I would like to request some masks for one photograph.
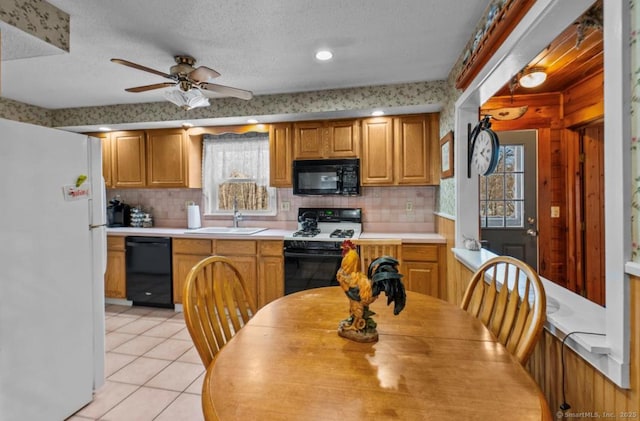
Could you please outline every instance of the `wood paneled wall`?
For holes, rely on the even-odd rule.
[[[448,272],[451,268],[455,268],[457,263],[454,256],[451,252],[451,250],[455,245],[455,221],[451,219],[445,218],[437,215],[435,219],[436,227],[436,231],[441,235],[446,238],[446,265]],[[443,277],[445,280],[444,285],[440,285],[439,298],[448,302],[457,303],[456,298],[459,295],[455,284],[448,282],[449,278],[446,272]],[[460,302],[462,297],[460,296]]]
[[[604,114],[604,73],[601,71],[573,86],[567,89],[563,93],[563,111],[564,127],[568,128],[572,128],[584,125],[603,118]]]
[[[580,420],[590,420],[594,418],[588,414],[598,411],[602,419],[605,411],[614,414],[609,419],[640,419],[640,278],[631,277],[631,322],[630,389],[619,388],[570,349],[565,348],[565,384],[566,402],[571,405],[571,419]],[[527,368],[543,392],[551,409],[552,414],[556,414],[563,401],[562,388],[561,341],[545,330],[528,363]],[[447,239],[447,297],[440,297],[454,304],[459,304],[473,272],[456,260],[451,250],[455,235],[455,221],[441,217],[436,217],[438,232]],[[583,412],[585,416],[573,416]]]
[[[565,368],[565,384],[566,402],[571,405],[570,413],[589,412],[608,412],[616,414],[613,419],[640,419],[640,373],[638,369],[640,361],[640,279],[631,277],[631,322],[630,389],[621,389],[568,348],[565,348],[564,362]],[[532,355],[527,367],[545,395],[553,414],[557,411],[563,402],[562,391],[562,376],[561,341],[545,330],[543,335]],[[624,412],[633,413],[628,416],[623,416]],[[588,419],[584,417],[575,419]]]
[[[473,273],[457,260],[451,250],[455,245],[455,220],[448,219],[440,216],[436,216],[437,233],[446,238],[447,260],[447,272],[446,276],[447,280],[445,294],[441,294],[440,298],[456,305],[461,303],[467,286]]]

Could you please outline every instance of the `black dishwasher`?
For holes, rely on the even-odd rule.
[[[171,239],[167,237],[151,237],[129,236],[126,239],[126,285],[127,299],[132,301],[134,305],[138,305],[173,308],[172,287]]]

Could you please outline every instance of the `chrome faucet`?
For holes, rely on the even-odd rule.
[[[238,211],[237,204],[237,200],[238,199],[234,198],[233,203],[233,226],[234,228],[238,228],[238,222],[243,219],[243,214]]]

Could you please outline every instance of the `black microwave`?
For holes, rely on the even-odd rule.
[[[326,159],[322,160],[293,160],[293,195],[338,195],[351,196],[360,195],[360,159]]]

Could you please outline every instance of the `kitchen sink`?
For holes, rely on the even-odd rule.
[[[190,234],[216,234],[245,235],[251,235],[265,230],[268,228],[244,227],[204,227],[206,228],[193,229],[185,231],[185,233]]]

